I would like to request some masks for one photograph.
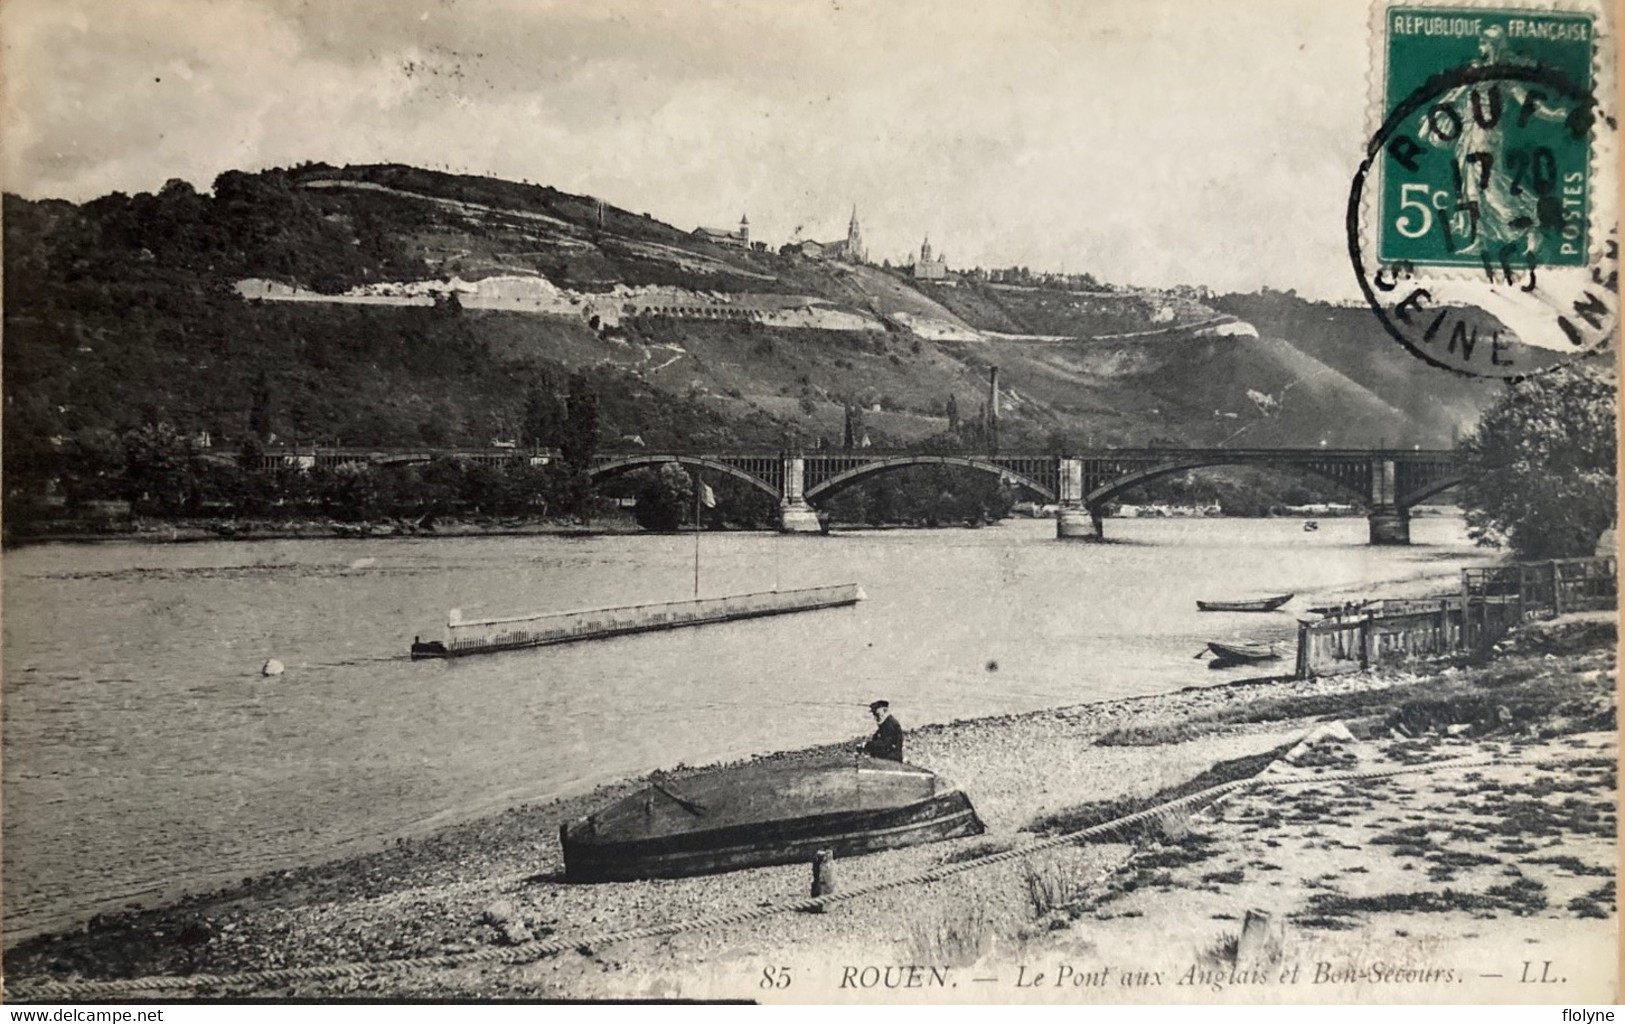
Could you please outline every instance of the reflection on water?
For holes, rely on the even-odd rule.
[[[1413,589],[1486,555],[1468,545],[1459,518],[1415,520],[1413,548],[1366,548],[1364,519],[1326,520],[1311,534],[1294,521],[1111,520],[1111,545],[1059,544],[1050,521],[1015,521],[984,530],[855,532],[826,537],[718,534],[701,538],[701,596],[858,581],[870,598],[858,607],[450,661],[411,662],[404,656],[414,633],[438,637],[448,608],[474,616],[680,599],[693,592],[693,537],[403,539],[33,547],[8,554],[4,566],[4,898],[8,937],[137,899],[178,878],[191,888],[373,844],[400,832],[681,762],[697,763],[865,734],[867,701],[886,696],[907,726],[1211,684],[1259,669],[1214,672],[1192,658],[1209,638],[1290,638],[1297,607],[1368,581],[1404,581]],[[1300,595],[1285,611],[1267,615],[1199,614],[1196,599],[1287,592]],[[286,663],[284,676],[259,675],[268,657]]]

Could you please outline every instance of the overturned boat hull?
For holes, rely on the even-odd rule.
[[[984,829],[965,792],[926,769],[862,756],[812,764],[755,763],[672,780],[652,779],[650,786],[586,818],[560,827],[567,881],[600,882],[708,874],[769,865],[807,862],[820,850],[831,850],[837,858],[983,833]]]

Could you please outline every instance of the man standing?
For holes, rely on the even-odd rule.
[[[899,762],[903,762],[903,734],[901,726],[889,711],[889,703],[884,700],[878,700],[870,704],[870,711],[877,724],[876,731],[863,748],[863,752],[874,758],[891,760]]]

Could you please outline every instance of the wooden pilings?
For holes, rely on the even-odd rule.
[[[1519,622],[1581,610],[1617,608],[1617,558],[1608,556],[1512,564],[1462,570],[1462,593],[1440,601],[1392,600],[1366,605],[1355,614],[1335,614],[1320,621],[1300,623],[1296,676],[1304,678],[1397,663],[1412,658],[1461,652],[1487,657],[1494,643]]]

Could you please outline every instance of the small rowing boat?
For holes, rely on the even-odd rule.
[[[1277,659],[1279,655],[1272,644],[1250,641],[1210,641],[1207,646],[1219,660],[1227,662],[1248,663]]]
[[[984,828],[964,791],[925,768],[855,755],[810,763],[762,761],[696,773],[679,778],[652,777],[647,787],[593,814],[559,828],[567,881],[600,882],[707,874],[767,865],[808,862],[822,849],[841,857],[983,833]]]
[[[1263,612],[1276,610],[1291,600],[1294,594],[1287,594],[1257,599],[1234,601],[1197,601],[1198,608],[1203,611]]]

